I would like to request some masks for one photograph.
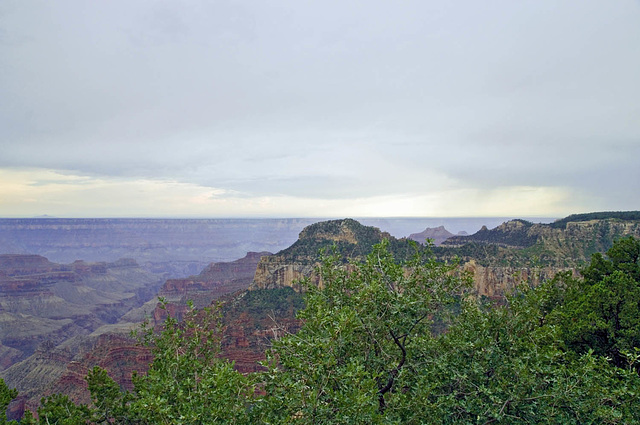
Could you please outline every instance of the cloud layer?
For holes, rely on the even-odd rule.
[[[640,3],[636,1],[604,2],[599,1],[391,2],[373,0],[349,2],[251,1],[25,2],[8,0],[0,5],[0,118],[0,215],[302,215],[423,215],[560,215],[587,210],[640,209],[637,188],[640,176]]]

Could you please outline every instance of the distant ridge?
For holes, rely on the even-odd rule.
[[[427,239],[433,240],[434,245],[438,246],[446,240],[455,235],[450,232],[443,226],[432,228],[428,227],[423,231],[419,233],[414,233],[409,235],[409,239],[411,239],[422,244],[424,244]]]
[[[568,222],[578,222],[594,220],[609,219],[614,219],[626,221],[633,220],[640,220],[640,211],[617,211],[615,212],[599,212],[576,214],[569,215],[569,216],[551,223],[550,226],[554,228],[560,228],[565,227]]]
[[[493,229],[489,229],[485,226],[473,235],[465,236],[454,236],[446,240],[438,249],[437,254],[445,257],[456,255],[464,259],[473,259],[485,265],[493,264],[510,265],[530,265],[534,264],[561,267],[581,267],[596,252],[606,252],[616,239],[630,235],[640,237],[640,210],[626,212],[598,212],[572,215],[549,224],[538,224],[519,219],[508,221]]]

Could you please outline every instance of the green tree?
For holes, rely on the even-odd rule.
[[[626,369],[617,367],[592,351],[579,354],[565,350],[562,329],[552,320],[555,310],[563,306],[566,289],[561,280],[547,282],[537,288],[525,288],[509,297],[503,306],[482,305],[473,297],[457,297],[464,282],[451,266],[439,264],[423,257],[399,266],[382,245],[377,246],[364,264],[344,267],[334,260],[324,261],[320,271],[324,288],[310,288],[306,298],[307,308],[299,315],[306,321],[300,332],[277,341],[271,354],[271,367],[265,374],[265,397],[258,401],[254,410],[262,423],[289,423],[329,424],[366,423],[438,424],[541,423],[592,424],[640,422],[640,379],[632,369],[639,357],[629,358]],[[462,304],[460,314],[454,315],[445,333],[432,333],[433,317],[457,300]]]
[[[99,367],[95,366],[88,374],[86,378],[93,402],[92,411],[93,415],[92,422],[99,424],[120,423],[132,423],[129,419],[131,415],[131,411],[129,403],[133,398],[129,392],[122,391],[119,386],[107,373],[107,371]]]
[[[456,301],[456,297],[470,282],[468,278],[456,272],[456,266],[437,262],[429,256],[428,251],[415,248],[415,256],[409,262],[398,264],[387,249],[387,241],[375,246],[364,263],[345,266],[338,255],[334,254],[324,260],[318,271],[322,284],[320,288],[309,284],[306,299],[306,308],[298,314],[305,322],[298,334],[287,336],[275,342],[270,357],[269,370],[265,373],[266,395],[258,405],[257,410],[265,414],[259,419],[266,423],[381,423],[393,415],[388,413],[398,409],[397,394],[405,391],[414,371],[414,353],[422,339],[430,338],[434,315]]]
[[[220,320],[218,309],[208,308],[200,311],[192,310],[182,323],[170,316],[166,319],[162,332],[158,333],[146,323],[138,334],[142,343],[151,348],[153,359],[147,373],[134,375],[134,388],[132,392],[122,391],[103,369],[96,367],[86,377],[93,402],[92,406],[76,405],[65,396],[57,394],[42,400],[37,421],[28,413],[22,421],[27,424],[57,424],[61,425],[96,424],[248,424],[247,408],[254,395],[254,387],[250,378],[235,371],[232,363],[220,357]],[[162,309],[167,307],[162,300]]]
[[[576,279],[566,274],[560,275],[557,280],[563,289],[558,295],[560,299],[550,318],[562,329],[562,336],[569,349],[579,353],[585,353],[592,350],[595,354],[608,357],[617,367],[625,367],[631,354],[640,348],[640,241],[632,237],[627,237],[616,241],[605,257],[600,254],[594,254],[591,262],[583,271],[583,279]]]
[[[8,421],[6,416],[6,412],[7,408],[11,401],[17,397],[18,393],[17,389],[10,389],[6,384],[3,379],[0,378],[0,424],[15,424],[15,421]]]
[[[144,343],[151,347],[154,359],[147,373],[134,376],[134,392],[128,397],[126,409],[128,419],[144,424],[247,424],[246,408],[254,392],[250,377],[246,377],[235,370],[232,363],[220,357],[220,323],[219,310],[207,308],[201,311],[193,310],[182,323],[169,316],[164,323],[164,330],[157,336],[150,327],[144,328],[141,335]]]
[[[92,422],[92,411],[87,405],[77,405],[65,395],[59,394],[54,394],[41,400],[41,406],[37,409],[38,418],[35,419],[28,410],[20,423],[30,425],[85,425]]]
[[[461,312],[445,334],[427,341],[416,362],[419,372],[415,376],[416,383],[407,391],[399,419],[403,423],[481,424],[494,423],[524,424],[539,423],[586,424],[618,423],[623,424],[637,423],[640,419],[640,405],[637,395],[640,390],[640,379],[634,371],[613,366],[603,357],[587,352],[579,356],[564,350],[560,329],[547,321],[546,301],[556,293],[555,282],[548,282],[539,288],[526,289],[510,297],[506,305],[487,308],[470,299],[465,302]]]

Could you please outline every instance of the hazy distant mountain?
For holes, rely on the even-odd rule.
[[[418,242],[424,244],[427,239],[432,239],[435,246],[439,246],[442,242],[451,237],[455,235],[447,230],[446,230],[444,226],[440,226],[435,228],[427,228],[423,231],[419,233],[414,233],[409,236],[409,238]]]

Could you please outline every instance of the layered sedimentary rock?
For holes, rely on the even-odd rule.
[[[279,256],[269,256],[264,258],[258,263],[253,280],[252,289],[273,289],[285,287],[291,287],[300,290],[300,285],[298,282],[302,279],[309,277],[314,277],[317,282],[317,277],[313,275],[316,264],[300,263],[292,262]]]
[[[541,267],[511,267],[485,266],[479,265],[475,260],[471,260],[463,264],[463,269],[473,274],[474,290],[479,296],[483,296],[491,298],[500,298],[513,290],[519,285],[523,284],[536,286],[548,279],[553,278],[558,272],[569,271],[577,275],[577,270],[573,268]]]
[[[301,321],[295,318],[295,313],[304,306],[302,295],[289,288],[277,288],[277,289],[245,291],[227,299],[223,308],[225,329],[222,340],[222,352],[225,357],[234,361],[236,369],[244,373],[257,371],[261,368],[257,362],[265,359],[265,352],[270,346],[272,340],[288,333],[296,333],[301,325]]]
[[[262,258],[272,254],[268,252],[249,252],[243,258],[230,262],[210,263],[200,274],[181,279],[168,279],[157,294],[167,302],[166,310],[155,309],[154,318],[156,322],[162,321],[168,313],[180,319],[188,307],[188,302],[192,302],[195,308],[207,307],[215,300],[227,294],[247,289],[253,280],[256,271],[256,267]]]
[[[76,403],[87,403],[91,402],[85,377],[95,365],[106,369],[111,377],[123,388],[129,390],[133,389],[132,372],[145,372],[152,359],[149,350],[130,337],[127,329],[122,328],[117,332],[112,331],[103,333],[99,330],[91,335],[76,336],[55,347],[52,343],[42,344],[32,356],[4,371],[4,379],[10,386],[18,388],[20,392],[18,398],[10,406],[10,418],[17,419],[21,417],[25,409],[36,411],[42,397],[50,394],[59,393],[67,395]]]
[[[123,314],[146,301],[156,292],[162,279],[144,271],[132,260],[121,260],[111,263],[88,263],[80,261],[65,265],[50,262],[44,257],[32,255],[0,255],[0,350],[6,354],[0,362],[0,370],[4,369],[34,353],[40,345],[46,343],[55,346],[76,335],[88,334],[102,325],[118,321]]]
[[[12,317],[23,327],[16,335],[20,341],[8,339],[13,345],[23,347],[22,351],[0,345],[0,352],[13,353],[20,360],[31,354],[28,358],[12,366],[13,362],[7,362],[3,376],[6,382],[20,391],[20,399],[11,405],[17,418],[24,408],[35,410],[42,396],[57,392],[68,394],[74,401],[86,403],[90,401],[85,376],[95,366],[104,367],[122,388],[131,389],[131,372],[146,370],[151,359],[150,352],[129,336],[129,331],[138,327],[140,321],[148,317],[160,327],[168,314],[180,319],[188,309],[187,301],[192,301],[196,307],[204,307],[222,296],[247,288],[253,279],[257,262],[269,252],[250,252],[243,258],[230,262],[209,264],[200,274],[182,279],[168,279],[157,293],[166,300],[165,309],[160,309],[156,297],[141,306],[126,304],[144,290],[145,272],[141,272],[134,261],[120,260],[114,263],[95,263],[75,262],[69,265],[56,265],[40,257],[32,260],[44,273],[36,278],[29,273],[36,269],[24,266],[26,259],[15,258],[10,262],[0,256],[0,264],[11,264],[13,268],[6,267],[4,279],[15,279],[6,274],[18,275],[18,268],[23,279],[30,282],[30,294],[45,298],[44,292],[74,313],[70,317],[58,319],[29,316]],[[229,329],[233,336],[226,345],[229,357],[235,359],[244,371],[257,367],[257,354],[236,347],[243,348],[242,337],[254,342],[253,332],[244,330],[240,322]],[[5,295],[24,301],[25,287],[13,283]],[[85,299],[104,302],[96,304],[85,303],[83,311],[76,303],[81,301],[69,285],[82,289]],[[32,322],[35,335],[28,338],[24,329]],[[96,299],[95,292],[112,298]],[[115,305],[113,300],[114,293],[120,294]],[[0,320],[11,313],[1,312]],[[56,293],[64,293],[65,298],[56,297]],[[120,304],[129,306],[120,310]],[[81,321],[84,327],[78,326],[77,321]]]
[[[441,248],[450,248],[449,253],[454,253],[464,258],[473,258],[486,264],[512,263],[519,261],[534,261],[541,265],[552,265],[558,267],[572,267],[579,266],[589,261],[591,255],[597,252],[606,252],[618,238],[630,235],[640,237],[640,220],[633,211],[628,213],[616,213],[627,219],[617,218],[614,212],[610,218],[590,218],[601,213],[596,213],[572,220],[571,216],[551,224],[536,224],[522,220],[512,220],[490,230],[485,227],[471,236],[455,236],[444,241]],[[446,255],[446,251],[442,250],[437,252]]]
[[[105,333],[88,339],[93,341],[92,349],[78,354],[70,361],[66,363],[66,367],[60,375],[49,387],[49,392],[68,394],[77,402],[87,403],[91,401],[89,396],[87,384],[85,377],[94,366],[98,366],[106,370],[113,379],[124,389],[133,390],[132,376],[133,372],[144,373],[153,359],[149,349],[139,344],[127,334]]]
[[[493,229],[483,228],[475,234],[468,236],[451,236],[434,251],[437,258],[444,261],[460,259],[465,270],[473,272],[475,289],[478,294],[491,297],[501,297],[522,281],[536,285],[562,271],[571,271],[575,273],[588,262],[593,253],[604,252],[612,246],[614,240],[629,235],[640,237],[640,214],[636,212],[623,213],[599,213],[568,217],[551,224],[536,224],[523,220],[511,220]],[[339,251],[352,258],[360,257],[382,238],[388,238],[392,247],[399,253],[408,251],[398,248],[404,242],[376,229],[353,224],[353,220],[337,220],[329,222],[317,223],[304,229],[296,243],[289,248],[269,257],[265,257],[258,265],[251,289],[266,289],[286,287],[300,288],[296,283],[303,277],[311,277],[314,282],[319,283],[313,272],[318,257],[318,249],[333,245],[337,246]],[[354,237],[356,233],[360,236],[368,233],[368,238]]]

